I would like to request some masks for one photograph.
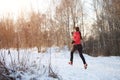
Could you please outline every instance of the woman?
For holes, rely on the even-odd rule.
[[[82,39],[81,34],[79,30],[79,27],[75,27],[75,30],[77,31],[73,32],[73,38],[72,45],[73,43],[73,48],[70,55],[70,60],[69,64],[72,65],[73,63],[73,54],[77,49],[78,51],[80,56],[83,62],[85,70],[86,68],[87,70],[87,64],[84,57],[82,53],[82,49],[81,40]]]

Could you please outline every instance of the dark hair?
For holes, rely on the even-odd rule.
[[[76,31],[79,31],[79,27],[75,27]]]

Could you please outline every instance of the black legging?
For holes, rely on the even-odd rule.
[[[73,48],[71,52],[70,61],[73,62],[73,54],[77,49],[78,51],[80,56],[83,62],[83,64],[87,64],[86,63],[85,59],[82,53],[82,45],[80,44],[76,45],[73,45]]]

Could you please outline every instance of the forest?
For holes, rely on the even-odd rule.
[[[41,52],[43,46],[45,48],[53,46],[57,46],[61,48],[67,45],[71,50],[71,33],[74,27],[79,26],[80,30],[83,37],[82,43],[83,41],[83,52],[90,55],[95,56],[111,56],[109,55],[119,56],[120,54],[120,5],[120,1],[118,0],[92,0],[91,4],[91,8],[87,7],[87,10],[91,9],[93,14],[85,11],[86,8],[85,1],[77,0],[61,0],[58,5],[54,5],[58,2],[54,0],[53,0],[51,4],[55,7],[54,14],[53,16],[51,6],[45,14],[40,13],[39,10],[36,13],[35,11],[31,9],[31,11],[28,15],[28,17],[24,16],[26,15],[21,14],[15,22],[12,17],[9,15],[0,19],[0,46],[1,50],[3,48],[7,49],[12,48],[17,48],[18,51],[20,47],[21,48],[29,48],[36,47],[38,48],[38,52]],[[90,17],[90,13],[93,16]],[[89,17],[91,18],[89,20],[88,17]]]

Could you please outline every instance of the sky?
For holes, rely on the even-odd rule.
[[[43,13],[48,10],[50,4],[50,0],[0,0],[0,18],[4,16],[10,16],[8,15],[16,17],[20,15],[22,11],[23,12],[26,13],[31,11],[32,8],[34,11],[38,11],[38,10]]]

